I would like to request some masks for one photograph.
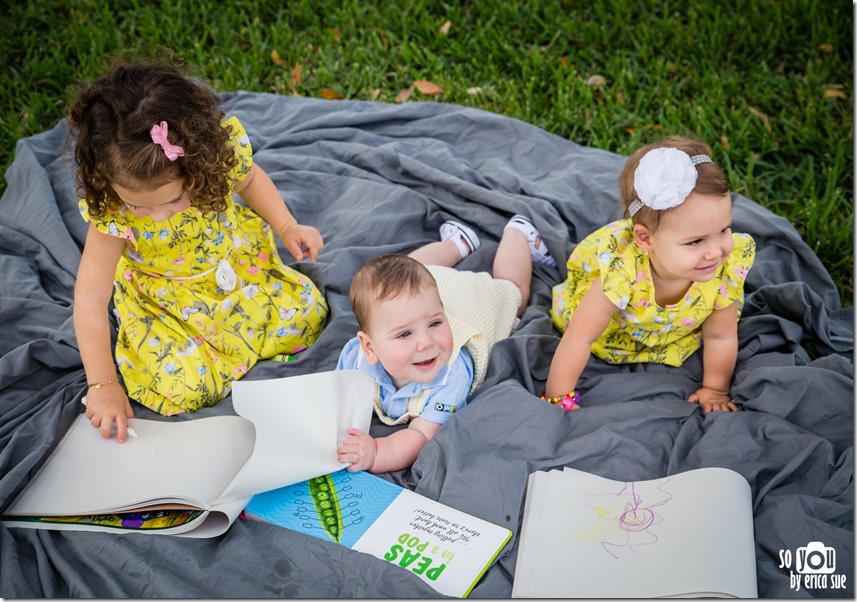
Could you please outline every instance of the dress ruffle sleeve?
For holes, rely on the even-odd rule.
[[[252,147],[248,136],[243,126],[235,115],[225,120],[222,124],[231,128],[231,140],[235,153],[239,160],[238,164],[228,173],[228,178],[232,184],[242,181],[248,174],[252,166]]]
[[[82,199],[78,204],[81,215],[84,220],[93,224],[99,232],[110,235],[127,239],[134,242],[138,235],[136,229],[132,223],[134,216],[123,207],[117,210],[108,210],[102,217],[96,218],[91,218],[86,201]]]
[[[610,225],[610,230],[600,239],[596,258],[600,274],[601,285],[604,293],[610,301],[620,309],[626,309],[632,295],[632,286],[635,281],[637,270],[634,244],[628,235],[628,231],[624,223],[620,221]]]
[[[749,270],[753,264],[755,256],[755,243],[750,235],[741,233],[733,233],[733,250],[723,265],[721,270],[719,291],[714,300],[714,309],[722,309],[729,306],[736,301],[742,303],[744,294],[744,284]]]

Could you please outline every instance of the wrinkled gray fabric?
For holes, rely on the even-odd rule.
[[[551,287],[565,277],[565,268],[535,267],[531,302],[516,333],[495,347],[485,384],[425,448],[412,469],[390,475],[393,480],[441,502],[510,528],[516,534],[470,596],[496,598],[510,596],[527,474],[535,470],[569,466],[619,480],[653,479],[704,466],[730,467],[747,477],[753,491],[759,594],[764,597],[853,596],[853,310],[841,309],[836,289],[820,262],[787,222],[740,195],[734,195],[734,230],[752,234],[758,244],[757,260],[747,279],[747,301],[739,329],[740,351],[733,392],[744,411],[704,415],[684,399],[700,384],[700,353],[678,368],[655,365],[611,366],[592,357],[580,381],[583,409],[568,414],[539,400],[559,337],[548,317]],[[554,257],[564,259],[582,237],[620,215],[616,182],[625,157],[571,143],[525,123],[477,110],[435,103],[389,104],[292,98],[265,94],[223,93],[226,110],[242,119],[253,143],[255,161],[269,173],[299,221],[319,227],[327,245],[316,263],[295,264],[323,288],[332,309],[331,318],[319,340],[294,363],[261,362],[245,378],[274,378],[334,368],[340,348],[358,329],[346,297],[352,275],[362,262],[384,252],[404,252],[436,239],[439,223],[451,217],[475,225],[484,245],[460,265],[462,269],[489,270],[503,225],[514,212],[532,217]],[[223,537],[208,539],[0,529],[0,597],[429,597],[436,594],[415,576],[372,557],[267,524],[238,520]],[[67,130],[64,123],[47,132],[19,142],[0,210],[0,511],[9,505],[82,408],[85,380],[71,322],[74,281],[87,226],[78,214],[72,173],[62,154]],[[789,572],[779,568],[779,550],[799,548],[815,540],[836,549],[837,572],[847,574],[847,590],[789,590]],[[175,421],[234,412],[230,397],[215,406]],[[699,559],[727,571],[729,559]],[[138,417],[163,419],[135,404]],[[372,434],[391,432],[375,419]]]

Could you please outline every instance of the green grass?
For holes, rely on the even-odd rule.
[[[66,101],[78,86],[103,71],[110,57],[121,52],[151,52],[156,46],[173,50],[218,90],[244,90],[320,96],[326,88],[347,98],[393,102],[399,92],[421,78],[442,86],[443,94],[428,97],[414,90],[410,100],[433,100],[472,106],[521,119],[576,142],[624,154],[666,134],[700,135],[713,146],[715,159],[726,167],[731,187],[790,220],[831,273],[846,305],[853,305],[853,5],[842,0],[761,0],[722,2],[615,0],[519,0],[478,2],[283,0],[230,1],[210,0],[159,2],[88,0],[35,0],[10,6],[0,45],[4,67],[0,81],[0,161],[5,168],[11,162],[16,140],[49,129],[62,117]],[[604,77],[603,85],[586,83],[593,74]],[[293,82],[294,65],[300,65],[300,82]],[[447,19],[451,24],[447,34],[439,31]],[[271,59],[275,49],[284,64]]]

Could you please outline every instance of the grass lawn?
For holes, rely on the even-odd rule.
[[[697,135],[714,148],[714,159],[726,168],[731,188],[789,219],[832,274],[846,306],[853,303],[853,4],[839,0],[751,0],[747,1],[641,0],[515,0],[469,2],[313,0],[208,0],[160,2],[89,0],[27,0],[9,5],[0,46],[3,68],[0,94],[0,163],[5,171],[12,159],[16,140],[51,128],[63,115],[65,103],[78,86],[103,71],[109,58],[121,52],[151,52],[156,46],[173,50],[217,90],[243,90],[392,102],[408,97],[467,105],[518,118],[582,144],[628,155],[642,144],[669,134]]]

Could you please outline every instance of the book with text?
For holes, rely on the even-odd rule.
[[[441,594],[465,598],[511,537],[510,530],[457,510],[366,472],[351,473],[345,470],[253,496],[245,510],[245,516],[301,532],[369,554],[412,572]]]
[[[613,480],[569,468],[530,474],[522,522],[512,596],[530,598],[749,597],[757,597],[756,568],[751,489],[742,475],[725,468],[701,468],[655,480],[629,482]]]
[[[99,430],[93,428],[84,415],[79,415],[41,468],[2,515],[5,526],[28,528],[181,535],[191,537],[212,537],[225,532],[254,494],[329,473],[342,467],[335,451],[349,426],[367,431],[371,422],[374,381],[356,369],[309,374],[278,379],[233,382],[233,405],[238,415],[225,415],[179,421],[129,419],[137,435],[120,445],[114,437],[103,439]]]

